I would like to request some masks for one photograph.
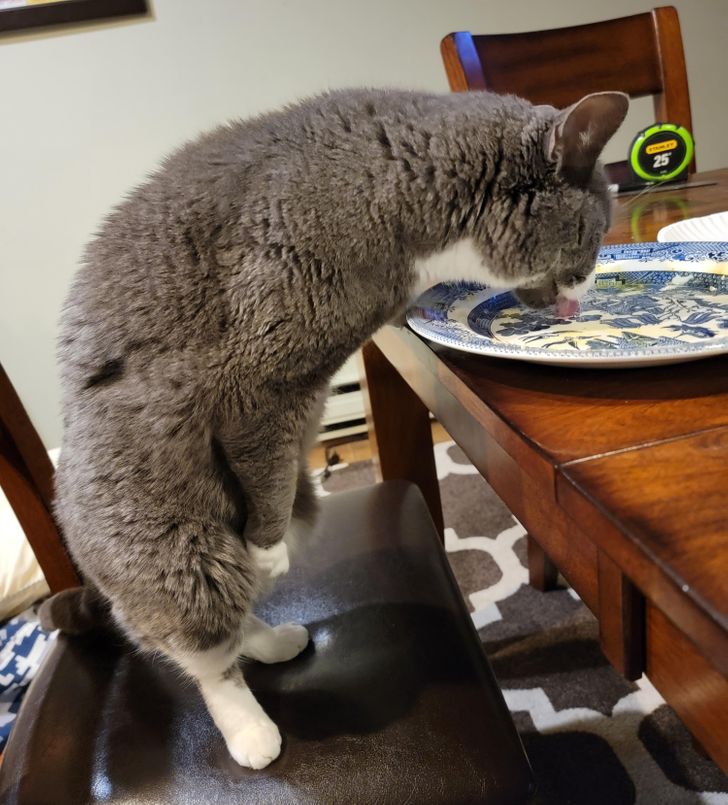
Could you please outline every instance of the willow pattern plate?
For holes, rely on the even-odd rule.
[[[423,293],[406,315],[409,326],[418,334],[434,342],[470,353],[564,366],[603,367],[638,366],[689,361],[728,352],[728,244],[720,242],[695,243],[643,243],[603,247],[598,258],[595,287],[583,298],[579,315],[571,319],[557,318],[553,309],[533,310],[524,307],[510,292],[499,291],[470,283],[440,284]]]

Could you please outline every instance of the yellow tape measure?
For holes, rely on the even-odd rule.
[[[694,152],[694,143],[690,132],[683,127],[672,123],[658,123],[638,133],[630,146],[629,163],[632,170],[637,177],[648,182],[662,182],[676,179],[686,172]]]

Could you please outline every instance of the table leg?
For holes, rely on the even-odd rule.
[[[672,707],[692,734],[724,772],[728,773],[728,677],[719,671],[706,656],[699,651],[688,635],[679,630],[655,605],[646,601],[646,649],[645,672],[650,681]]]
[[[557,588],[558,569],[535,539],[529,534],[527,534],[527,548],[529,579],[529,584],[534,588],[542,592],[548,592]]]
[[[438,532],[442,535],[444,529],[439,485],[435,465],[429,411],[375,344],[370,341],[362,349],[363,364],[362,381],[371,449],[378,475],[382,480],[403,479],[411,481],[418,485],[424,496]]]
[[[624,575],[620,569],[610,558],[600,551],[598,555],[599,605],[598,618],[599,622],[600,644],[603,652],[612,665],[630,680],[638,679],[644,671],[645,637],[644,625],[645,621],[644,599],[641,593]]]

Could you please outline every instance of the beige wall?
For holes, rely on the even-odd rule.
[[[168,151],[188,137],[227,118],[247,115],[329,87],[365,85],[447,90],[438,48],[440,37],[453,29],[492,32],[556,27],[643,11],[651,6],[635,0],[457,0],[155,0],[153,19],[0,39],[0,357],[49,447],[60,443],[59,398],[54,359],[56,319],[83,245],[105,211]],[[674,0],[681,15],[691,91],[699,167],[707,169],[728,163],[724,137],[728,131],[725,84],[728,75],[725,38],[728,0]],[[636,127],[652,122],[649,103],[641,101],[609,157],[619,159]]]

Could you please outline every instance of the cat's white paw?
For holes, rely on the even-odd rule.
[[[267,548],[262,548],[248,542],[248,550],[257,566],[264,576],[272,578],[282,575],[288,572],[290,565],[289,560],[288,549],[285,541],[282,540],[277,543]]]
[[[234,734],[227,741],[228,750],[235,761],[242,766],[254,769],[261,769],[267,766],[280,755],[281,747],[281,738],[278,727],[268,718],[252,720],[246,723]]]
[[[309,640],[308,630],[299,624],[288,623],[272,627],[252,617],[244,636],[241,652],[242,656],[268,664],[284,662],[294,658],[305,648]]]
[[[275,642],[270,655],[272,658],[268,662],[284,662],[292,659],[298,655],[307,645],[309,641],[309,634],[307,629],[303,625],[292,623],[286,623],[273,628]]]

